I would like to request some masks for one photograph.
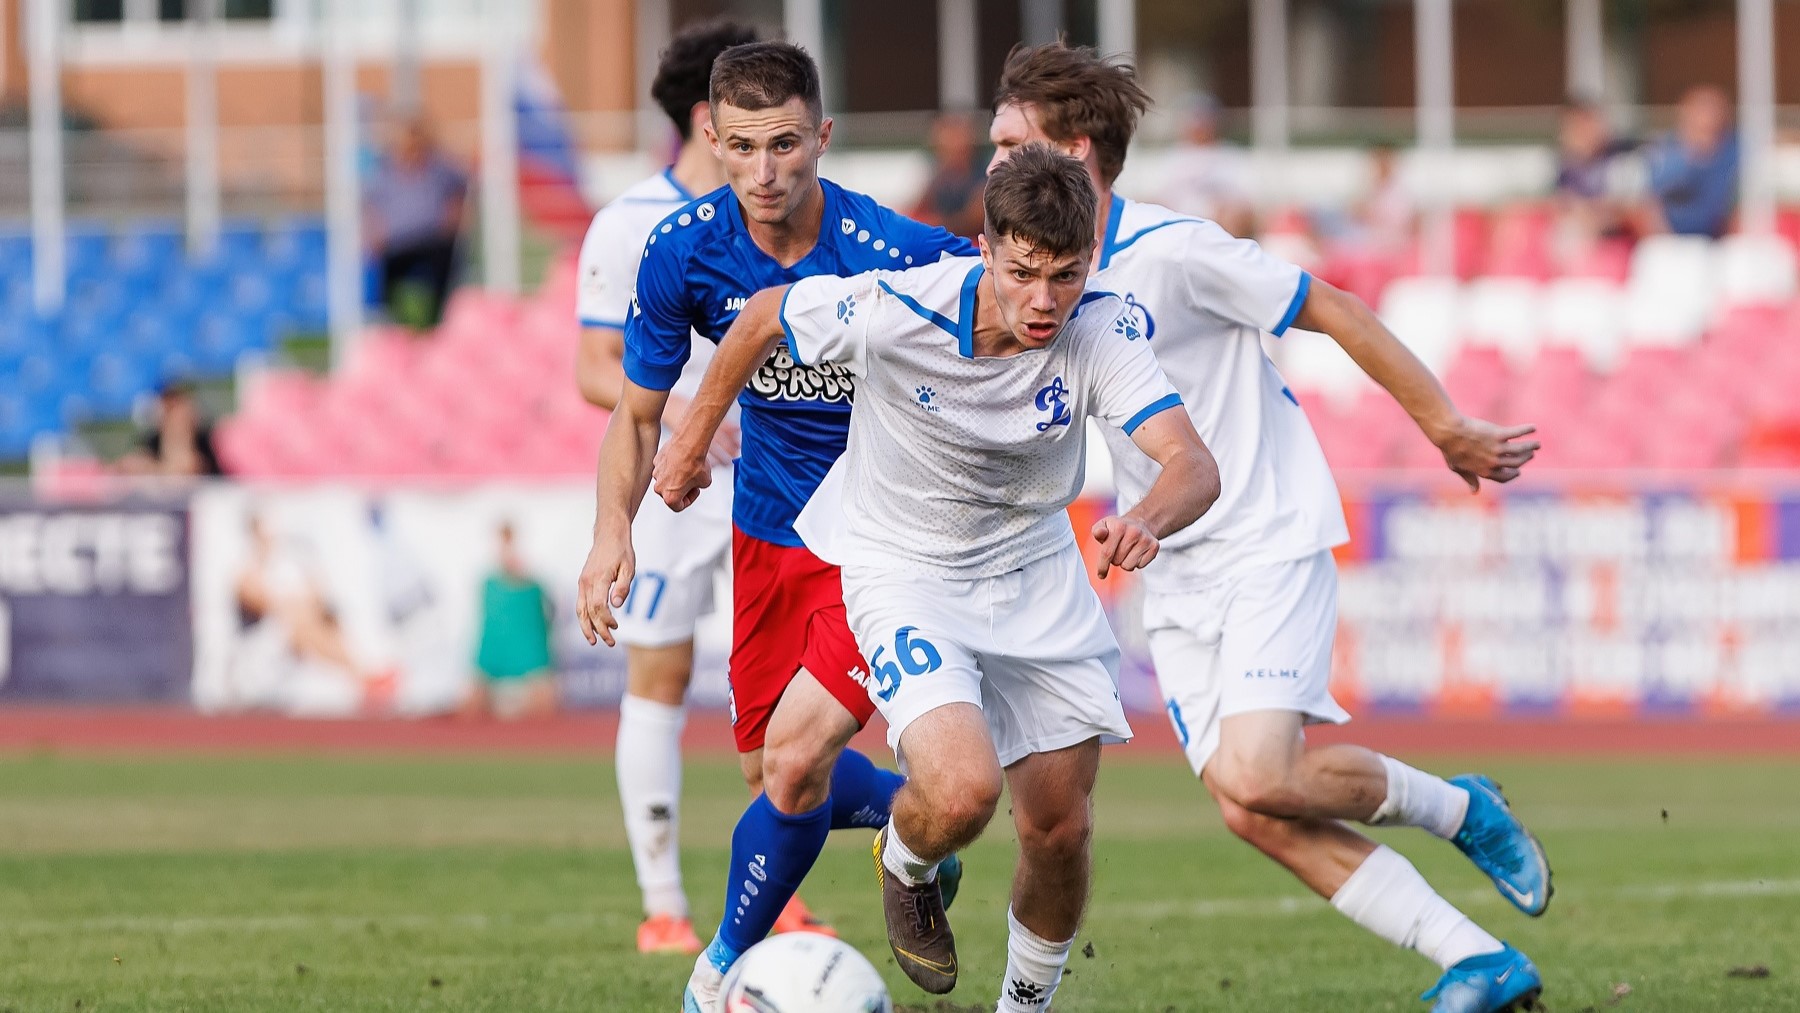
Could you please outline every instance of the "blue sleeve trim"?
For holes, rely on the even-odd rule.
[[[595,327],[606,328],[624,331],[627,326],[627,321],[622,319],[618,320],[600,318],[580,317],[579,324],[583,327]]]
[[[788,300],[795,286],[790,284],[784,292],[778,312],[778,318],[789,349],[790,355],[797,365],[805,366],[809,365],[801,357],[793,331],[787,319],[786,310]]]
[[[627,355],[624,364],[625,375],[632,383],[649,390],[666,391],[671,390],[682,373],[682,366],[658,366],[646,363]]]
[[[877,286],[899,301],[918,316],[954,336],[960,336],[956,323],[943,315],[925,307],[909,295],[896,291],[886,280],[879,280]]]
[[[975,324],[977,293],[977,287],[985,272],[985,266],[979,261],[970,271],[962,283],[959,301],[959,316],[957,333],[960,355],[965,358],[973,358],[973,329]]]
[[[1146,406],[1131,417],[1122,428],[1127,435],[1133,434],[1137,428],[1150,418],[1166,410],[1182,405],[1182,399],[1178,393],[1170,393]]]
[[[1302,271],[1295,294],[1281,320],[1271,332],[1275,337],[1281,337],[1290,327],[1302,309],[1308,297],[1312,281],[1312,277],[1309,273]]]

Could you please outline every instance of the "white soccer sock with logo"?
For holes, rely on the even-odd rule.
[[[1504,945],[1439,896],[1410,862],[1392,849],[1382,845],[1369,855],[1330,900],[1331,904],[1355,923],[1398,946],[1413,949],[1446,969],[1471,956],[1500,951]]]
[[[1371,825],[1396,825],[1418,827],[1444,839],[1453,838],[1462,825],[1469,805],[1469,792],[1433,775],[1411,767],[1383,754],[1382,759],[1387,775],[1387,796],[1367,822]]]
[[[621,701],[616,748],[616,772],[626,831],[647,916],[687,917],[688,907],[681,879],[678,840],[681,769],[680,740],[685,723],[685,709],[626,694]]]
[[[1040,1013],[1048,1007],[1063,974],[1074,939],[1058,943],[1043,939],[1021,923],[1008,907],[1008,960],[996,1013]]]
[[[882,863],[888,872],[909,886],[919,886],[935,880],[937,876],[938,863],[924,860],[915,854],[901,839],[891,819],[885,830]]]

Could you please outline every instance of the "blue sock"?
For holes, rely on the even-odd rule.
[[[878,767],[866,756],[854,750],[845,749],[838,758],[832,772],[831,789],[831,830],[857,827],[877,830],[887,824],[891,813],[892,799],[905,782],[905,778],[894,772]]]
[[[718,934],[706,952],[714,965],[723,971],[748,949],[765,938],[822,851],[830,829],[831,807],[829,802],[809,812],[791,815],[781,813],[761,794],[750,805],[734,829],[724,914]]]

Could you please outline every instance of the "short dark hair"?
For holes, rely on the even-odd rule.
[[[820,78],[816,63],[803,47],[787,42],[767,41],[735,46],[722,53],[714,62],[710,82],[709,100],[714,107],[724,103],[746,110],[762,110],[782,105],[796,97],[803,100],[816,121],[823,119]]]
[[[755,29],[729,20],[715,19],[688,26],[674,36],[667,48],[660,53],[657,71],[650,90],[651,97],[673,122],[684,141],[691,139],[692,128],[691,111],[695,105],[708,100],[712,67],[718,56],[730,47],[756,42]]]
[[[990,243],[1007,236],[1053,256],[1070,256],[1091,250],[1096,240],[1097,194],[1084,164],[1039,142],[1020,147],[1009,158],[989,173],[983,198],[985,214],[984,230]]]
[[[1060,143],[1084,136],[1090,138],[1096,150],[1100,179],[1108,185],[1120,174],[1139,119],[1152,101],[1138,81],[1130,63],[1105,59],[1092,47],[1072,47],[1061,41],[1037,46],[1016,45],[1008,55],[995,96],[995,110],[1006,103],[1034,106],[1044,133]]]

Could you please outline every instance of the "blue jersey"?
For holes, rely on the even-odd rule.
[[[818,275],[848,276],[875,269],[899,269],[936,262],[942,255],[967,256],[976,254],[971,243],[939,228],[918,224],[866,197],[820,179],[825,196],[820,235],[814,248],[794,266],[785,268],[756,246],[743,222],[739,203],[728,186],[707,194],[667,217],[651,234],[639,268],[635,298],[625,332],[624,370],[632,382],[647,389],[670,390],[690,355],[690,331],[719,342],[752,293]],[[855,378],[839,364],[800,365],[784,342],[754,376],[741,397],[741,457],[736,472],[734,522],[746,535],[784,546],[803,545],[793,529],[794,520],[845,447]]]

